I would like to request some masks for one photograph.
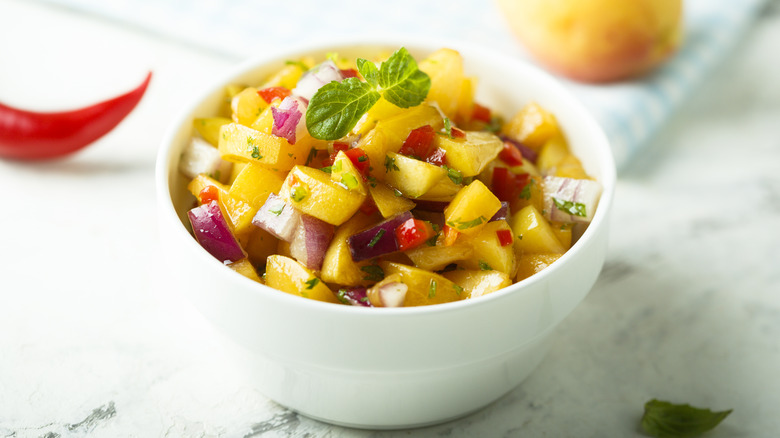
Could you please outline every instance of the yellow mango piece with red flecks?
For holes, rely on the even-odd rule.
[[[331,180],[331,175],[318,169],[295,165],[288,174],[280,190],[279,195],[283,200],[302,212],[334,225],[340,225],[347,221],[358,210],[367,196],[354,190],[350,190]]]
[[[535,151],[539,151],[546,141],[547,141],[560,133],[560,128],[554,115],[546,110],[533,101],[525,106],[508,121],[502,128],[502,134],[522,143]]]
[[[541,271],[560,258],[561,254],[526,254],[518,257],[517,261],[518,267],[515,281],[520,281],[529,277]]]
[[[444,122],[440,112],[434,107],[427,104],[422,104],[414,107],[407,108],[392,117],[379,121],[374,129],[382,131],[385,137],[385,152],[398,152],[412,130],[427,125],[431,125],[434,131],[438,131],[443,128]]]
[[[267,258],[265,280],[267,285],[275,289],[294,295],[319,301],[334,303],[338,303],[338,300],[333,292],[311,271],[295,260],[291,258],[279,255],[272,255]]]
[[[477,233],[495,214],[501,207],[501,202],[480,180],[474,180],[472,183],[460,190],[444,211],[445,223],[464,235]]]
[[[502,245],[498,235],[499,232],[507,232],[510,236],[512,232],[508,223],[502,219],[485,224],[477,233],[460,237],[458,241],[473,248],[473,252],[472,256],[458,263],[459,266],[468,269],[493,270],[499,271],[504,273],[511,277],[514,273],[516,265],[515,262],[515,252],[511,242],[506,245]]]
[[[458,269],[441,274],[463,289],[465,299],[470,299],[486,295],[504,288],[512,284],[512,280],[510,276],[502,272],[493,270],[468,270]]]
[[[255,269],[247,258],[226,265],[231,269],[240,274],[250,279],[259,283],[263,283],[262,279],[260,278]]]
[[[566,250],[557,237],[550,224],[538,210],[530,204],[511,216],[510,224],[513,232],[514,243],[514,247],[518,257],[527,254],[563,254]]]
[[[235,122],[222,126],[218,148],[222,159],[233,162],[255,162],[276,171],[286,171],[298,164],[305,164],[312,146],[303,142],[297,142],[293,145],[284,138],[264,133]]]

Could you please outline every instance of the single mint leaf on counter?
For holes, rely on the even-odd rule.
[[[431,86],[431,79],[427,74],[419,69],[415,60],[403,46],[380,65],[378,82],[382,89],[382,96],[391,103],[402,108],[412,107],[421,104],[426,97]]]
[[[358,71],[371,86],[375,88],[378,86],[379,76],[379,71],[374,63],[362,58],[358,58],[356,61]]]
[[[306,123],[308,131],[313,137],[324,140],[336,140],[348,134],[358,121],[379,99],[380,95],[371,85],[356,78],[348,78],[340,82],[334,81],[321,87],[312,98],[309,104],[306,115]]]
[[[687,438],[696,437],[714,428],[733,411],[730,410],[715,412],[708,409],[696,408],[686,404],[675,404],[654,399],[645,404],[644,413],[640,424],[643,432],[650,436],[660,438]]]

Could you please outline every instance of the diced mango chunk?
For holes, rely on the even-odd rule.
[[[348,156],[343,151],[339,151],[331,168],[331,180],[348,190],[357,192],[364,196],[368,194],[360,172],[356,168]]]
[[[298,164],[305,164],[312,146],[301,142],[292,145],[284,138],[260,132],[251,128],[235,123],[222,125],[219,144],[219,150],[223,159],[234,162],[252,161],[277,171],[286,171]]]
[[[425,270],[414,267],[392,262],[381,262],[380,266],[384,272],[385,277],[394,274],[399,274],[402,281],[408,287],[404,307],[436,304],[456,301],[462,299],[462,289],[441,275]]]
[[[500,220],[487,223],[483,226],[479,232],[471,235],[465,235],[458,239],[461,243],[473,248],[473,253],[471,257],[457,264],[467,269],[496,270],[504,273],[511,277],[514,273],[515,269],[515,252],[511,244],[502,246],[497,233],[503,230],[511,233],[511,229],[509,225],[506,221]]]
[[[501,207],[501,202],[480,180],[474,180],[472,183],[460,190],[453,200],[447,207],[444,212],[446,224],[461,233],[466,234],[475,234],[484,226]]]
[[[452,263],[469,259],[474,253],[474,248],[459,239],[454,244],[447,246],[440,245],[430,246],[425,244],[405,252],[408,257],[409,257],[416,267],[423,269],[434,271],[440,270]]]
[[[245,258],[235,262],[228,264],[229,268],[246,277],[259,283],[264,283],[257,273],[257,272],[248,259]]]
[[[268,105],[259,95],[257,88],[251,87],[247,87],[232,98],[231,102],[232,114],[232,118],[234,122],[249,127],[256,120],[261,113]]]
[[[388,218],[400,213],[411,210],[415,207],[415,203],[404,196],[399,196],[399,192],[380,182],[376,182],[368,184],[368,189],[372,198],[380,213],[384,218]]]
[[[461,93],[469,92],[471,87],[464,87],[463,59],[459,52],[447,48],[443,48],[431,54],[425,59],[419,63],[419,68],[431,77],[431,86],[426,99],[427,102],[436,102],[447,117],[454,120],[458,112],[458,106],[461,101]]]
[[[517,213],[512,215],[511,224],[514,240],[514,247],[518,257],[524,254],[562,254],[566,249],[561,243],[552,229],[549,223],[535,207],[529,205],[521,210]]]
[[[480,270],[464,270],[458,269],[442,274],[448,279],[462,288],[464,292],[464,298],[469,299],[479,297],[499,290],[512,284],[511,277],[504,273],[499,271],[490,270],[486,271]]]
[[[392,152],[388,152],[385,158],[384,164],[387,172],[384,180],[391,186],[397,189],[407,197],[416,198],[424,194],[437,184],[436,183],[447,175],[447,171],[443,168],[429,163],[412,158]]]
[[[561,254],[526,254],[518,257],[518,268],[515,281],[520,281],[533,275],[543,270],[559,258],[560,258]]]
[[[326,252],[321,271],[321,276],[324,281],[349,286],[358,286],[372,284],[367,278],[369,273],[361,269],[370,264],[370,261],[354,262],[346,239],[356,233],[365,229],[376,222],[376,218],[359,213],[353,216],[349,221],[338,227]]]
[[[319,278],[297,261],[291,258],[279,255],[272,255],[267,258],[265,281],[268,286],[293,295],[325,302],[338,303],[338,300],[335,295]]]
[[[294,166],[287,176],[280,190],[279,196],[294,207],[304,213],[308,214],[333,225],[340,225],[348,220],[362,205],[366,196],[356,191],[346,189],[332,180],[329,174],[318,169],[302,166]]]
[[[543,146],[546,141],[559,134],[560,130],[555,116],[536,103],[533,102],[526,105],[505,124],[502,128],[502,133],[519,142],[537,151]]]
[[[446,156],[445,160],[447,165],[461,172],[464,177],[473,176],[477,175],[484,170],[487,165],[496,158],[503,148],[503,143],[501,139],[492,133],[475,131],[473,132],[466,132],[466,139],[453,138],[443,135],[436,135],[436,145],[446,151]]]
[[[220,131],[221,126],[226,124],[231,123],[231,119],[220,117],[211,117],[207,118],[196,118],[193,122],[195,128],[200,135],[208,142],[216,147],[219,143]]]

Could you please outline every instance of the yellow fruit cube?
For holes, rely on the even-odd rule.
[[[392,152],[388,152],[385,158],[384,164],[386,171],[385,181],[392,187],[396,188],[406,196],[413,198],[419,197],[428,191],[440,180],[446,177],[447,172],[444,168],[422,161]]]
[[[404,307],[436,304],[456,301],[466,297],[462,293],[462,288],[440,275],[432,272],[414,267],[392,262],[381,262],[380,265],[386,277],[395,274],[399,274],[402,282],[408,287]]]
[[[241,259],[241,260],[231,263],[227,265],[229,268],[246,277],[259,283],[263,283],[257,272],[248,259]]]
[[[463,184],[457,184],[449,177],[439,179],[437,183],[421,196],[416,199],[438,202],[448,202],[452,201],[457,193],[463,188]]]
[[[553,232],[566,250],[567,250],[571,247],[572,239],[572,233],[573,225],[572,223],[556,222],[551,222],[551,228]]]
[[[219,144],[219,151],[224,160],[235,162],[249,161],[258,163],[277,171],[287,171],[297,164],[305,164],[311,147],[301,142],[291,145],[286,139],[274,135],[266,134],[239,124],[233,123],[222,126]]]
[[[579,159],[572,154],[569,154],[558,163],[554,176],[578,179],[590,179],[589,175],[585,171]]]
[[[406,251],[405,253],[417,268],[433,271],[441,270],[449,264],[469,259],[474,255],[474,248],[470,245],[463,243],[463,239],[458,239],[454,244],[447,246],[440,245],[430,246],[424,244],[416,248]]]
[[[501,220],[486,223],[479,232],[471,235],[465,235],[457,241],[473,248],[473,253],[471,257],[458,263],[458,265],[467,269],[480,270],[494,270],[502,272],[511,277],[514,273],[515,269],[515,252],[513,246],[510,244],[502,246],[498,236],[498,232],[505,231],[511,233],[511,229],[509,225],[506,221]]]
[[[254,264],[258,266],[262,266],[266,264],[267,257],[277,252],[277,248],[279,240],[266,231],[258,227],[252,227],[247,239],[247,243],[243,246],[248,255],[248,259]]]
[[[544,109],[538,103],[533,102],[528,104],[524,107],[502,127],[502,133],[517,141],[537,151],[541,148],[546,141],[559,134],[560,130],[555,116]]]
[[[463,270],[459,269],[445,273],[442,275],[463,289],[465,299],[469,299],[479,297],[502,289],[512,284],[511,277],[502,272],[491,270],[486,271],[480,270]]]
[[[340,225],[348,220],[360,207],[367,196],[356,191],[346,189],[332,180],[330,174],[317,169],[301,166],[295,166],[287,176],[280,190],[279,196],[294,207],[303,212],[333,225]]]
[[[313,273],[298,262],[291,258],[279,255],[273,255],[268,257],[267,262],[265,279],[268,286],[281,291],[302,297],[330,303],[338,303],[338,300],[333,292],[317,277]]]
[[[464,77],[463,68],[463,59],[459,52],[451,49],[443,48],[433,53],[427,58],[419,63],[419,68],[430,76],[431,80],[431,86],[426,99],[427,102],[436,102],[447,117],[454,119],[457,115],[459,101],[460,103]]]
[[[474,180],[472,183],[460,190],[453,200],[446,208],[444,212],[446,224],[464,235],[477,233],[495,214],[501,207],[501,202],[480,180]]]
[[[386,151],[398,152],[411,131],[417,128],[427,125],[431,125],[435,132],[443,128],[443,120],[440,113],[436,108],[426,104],[422,104],[417,106],[405,109],[393,117],[379,121],[376,126],[375,130],[379,130],[383,132],[385,136],[386,146]]]
[[[488,132],[466,132],[466,139],[454,138],[450,138],[445,135],[436,135],[436,146],[445,150],[446,154],[445,160],[447,165],[461,172],[463,177],[473,176],[477,175],[484,170],[487,165],[496,158],[503,148],[503,142],[500,138],[493,134]]]
[[[254,208],[259,209],[265,202],[269,194],[278,192],[282,185],[284,180],[282,174],[269,169],[255,163],[250,162],[244,167],[233,182],[228,192],[229,195],[236,199],[242,200]]]
[[[273,75],[264,83],[259,87],[260,89],[272,87],[284,87],[292,90],[304,73],[304,65],[307,70],[315,64],[311,58],[305,58],[300,61],[303,66],[298,63],[290,63],[281,68],[278,72]]]
[[[533,275],[534,274],[539,272],[547,267],[559,258],[560,258],[561,254],[526,254],[518,257],[518,268],[515,281],[520,281]]]
[[[257,89],[253,87],[247,87],[232,98],[231,102],[232,116],[233,122],[249,127],[258,117],[261,113],[268,105],[260,96]]]
[[[362,269],[370,264],[370,261],[354,262],[346,239],[354,234],[367,228],[377,222],[377,218],[358,213],[345,223],[336,229],[334,236],[326,252],[321,271],[321,278],[326,282],[349,286],[365,286],[373,283],[365,278],[370,274]]]
[[[564,253],[566,249],[557,238],[555,233],[549,223],[535,207],[529,205],[525,207],[517,213],[512,215],[511,224],[514,240],[514,247],[518,257],[527,254],[559,254]]]
[[[343,151],[339,151],[331,168],[331,180],[348,190],[357,192],[365,196],[369,193],[368,192],[363,181],[361,173],[356,169],[351,160]]]
[[[562,136],[557,135],[544,143],[539,152],[539,155],[536,163],[537,167],[542,173],[547,174],[553,173],[555,169],[564,158],[570,155],[569,149],[565,140]]]
[[[401,195],[395,190],[380,182],[369,183],[368,188],[370,194],[381,215],[386,219],[397,214],[413,209],[416,204],[410,200]]]
[[[230,119],[222,117],[211,117],[207,118],[196,118],[193,123],[198,133],[208,142],[216,147],[219,143],[220,131],[221,126],[231,122]]]

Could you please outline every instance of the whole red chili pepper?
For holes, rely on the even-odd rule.
[[[131,91],[113,98],[90,106],[75,110],[60,112],[41,113],[14,108],[0,103],[0,157],[22,160],[40,160],[60,157],[77,151],[101,137],[110,131],[128,115],[140,100],[146,90],[153,74],[149,72],[143,83]]]

